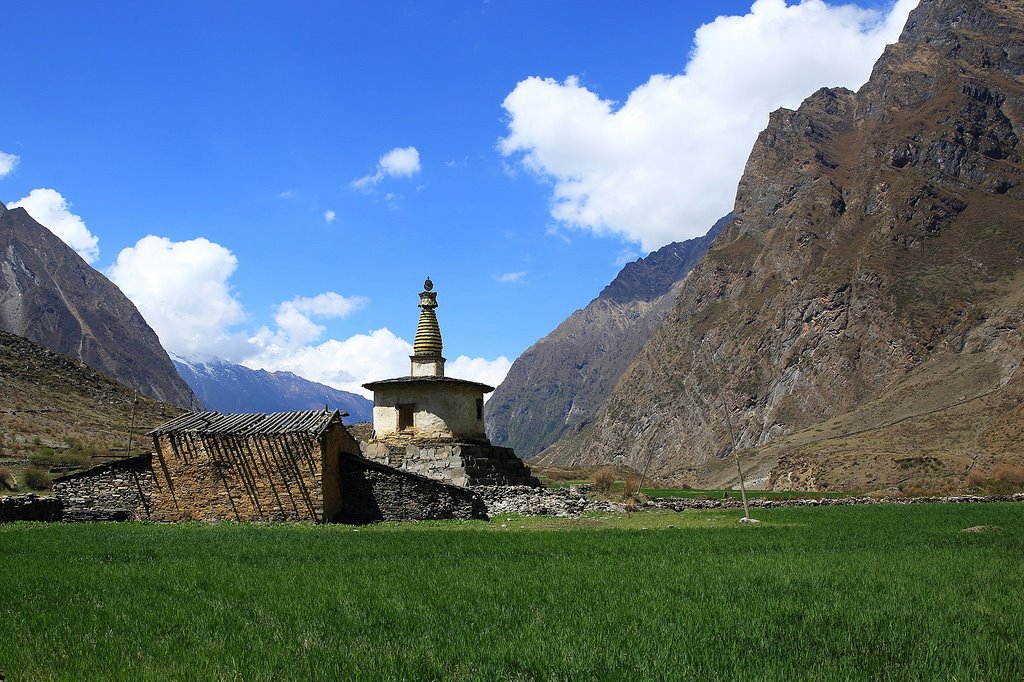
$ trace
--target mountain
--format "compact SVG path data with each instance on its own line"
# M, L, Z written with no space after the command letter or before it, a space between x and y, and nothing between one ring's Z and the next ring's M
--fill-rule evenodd
M275 412L320 409L326 405L349 413L345 423L372 421L372 402L361 396L307 380L289 372L269 372L265 370L254 370L243 366L222 361L203 363L174 357L174 364L180 374L196 395L208 409L224 412Z
M178 375L155 334L135 307L113 283L91 267L58 237L37 222L23 208L7 209L0 203L0 329L25 337L53 351L79 359L92 368L140 391L144 395L180 406L188 406L193 398L190 389Z
M34 454L41 448L55 448L62 453L74 447L79 451L124 454L130 430L134 427L133 453L152 446L143 434L181 413L179 408L141 396L133 410L134 390L109 378L74 359L51 351L20 336L0 331L0 458L10 457L23 458Z
M682 285L673 309L635 358L590 424L549 447L539 458L542 463L622 463L664 479L701 484L730 482L736 478L729 447L734 440L754 481L778 487L882 489L955 486L1004 464L1024 462L1024 337L1024 162L1024 5L1004 0L925 0L912 13L898 43L887 48L860 92L822 88L795 110L776 110L755 144L738 187L733 221Z
M521 458L532 456L554 442L564 434L578 431L592 419L626 368L671 307L679 283L703 255L711 242L731 220L731 215L719 220L704 237L670 244L624 267L607 287L583 309L576 311L549 334L525 351L513 364L507 376L487 403L486 423L489 436L495 444L513 448Z

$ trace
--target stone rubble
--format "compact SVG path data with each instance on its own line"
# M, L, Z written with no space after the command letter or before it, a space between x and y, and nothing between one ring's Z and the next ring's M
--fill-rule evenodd
M754 498L748 500L748 507L755 508L817 507L887 504L945 504L1007 502L1024 502L1024 492L1010 495L977 496L973 495L917 497L859 497L796 499L774 499ZM727 499L657 498L641 502L640 507L648 509L663 509L676 511L724 509L742 509L743 505L741 499L734 497Z
M616 512L624 512L625 508L622 504L608 500L588 499L585 489L575 488L540 488L529 486L476 486L472 488L484 499L488 515L500 515L509 514L529 516L575 517L589 511Z

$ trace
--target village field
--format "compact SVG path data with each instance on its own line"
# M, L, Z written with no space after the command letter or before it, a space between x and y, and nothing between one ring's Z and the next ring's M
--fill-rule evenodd
M1024 504L996 503L755 510L759 524L739 525L737 511L648 512L567 519L503 517L486 522L424 522L361 527L239 524L11 524L0 526L0 671L8 680L281 679L660 680L672 679L843 680L1018 680L1024 678Z

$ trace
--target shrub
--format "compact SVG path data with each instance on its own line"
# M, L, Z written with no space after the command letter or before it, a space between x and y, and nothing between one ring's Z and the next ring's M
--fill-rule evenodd
M62 453L57 453L52 448L44 447L29 455L29 459L30 463L38 466L69 466L81 468L87 467L90 462L90 458L89 454L79 451L73 451Z
M33 490L49 490L52 486L52 480L50 474L46 471L37 467L31 467L25 470L24 477L25 483L27 487Z
M1024 484L1024 465L1006 463L996 466L992 474L992 478L1003 481L1012 485L1020 486Z
M13 474L8 468L0 468L0 489L4 489L12 491L16 489L17 484Z
M32 464L41 465L46 465L55 463L57 457L53 448L47 447L40 447L36 452L29 455L29 460Z
M640 492L640 477L636 475L630 475L624 480L623 493L624 497L632 497L636 495Z
M594 491L600 493L608 493L612 490L615 480L614 471L609 467L603 467L595 471L591 478Z

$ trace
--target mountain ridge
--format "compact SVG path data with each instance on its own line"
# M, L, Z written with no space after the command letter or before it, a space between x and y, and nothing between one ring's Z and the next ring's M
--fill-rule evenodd
M521 458L532 456L566 433L577 431L589 422L624 370L670 308L676 287L731 218L731 214L721 219L702 237L670 244L625 266L597 297L582 309L575 311L554 330L525 351L514 363L505 379L486 404L486 429L494 443L513 448Z
M738 187L733 221L682 285L675 307L630 365L591 424L548 447L537 460L549 464L628 464L662 478L699 484L735 481L723 462L736 443L751 469L765 481L867 488L929 483L951 485L977 466L994 466L998 457L1021 458L1020 427L1012 410L1009 422L973 401L1000 394L1008 405L1019 383L1024 344L1017 331L1024 317L1019 275L1024 267L1024 199L1020 141L1024 127L1024 9L999 1L927 0L912 12L898 44L887 47L861 91L823 88L806 99L797 110L774 111L752 151ZM956 414L957 405L971 405L980 421L959 417L943 427L943 438L930 442L924 428L934 414ZM872 403L893 411L908 403L928 406L895 426L864 416ZM977 434L996 423L1003 433L1016 434L1000 452L987 450ZM901 471L908 452L932 463L930 470Z
M158 338L131 301L112 283L92 267L53 233L33 219L23 208L6 209L0 210L0 329L29 339L51 350L79 359L91 367L125 384L138 388L144 395L180 406L188 406L193 399L192 392L178 375Z
M258 370L220 360L209 362L192 361L172 355L175 368L197 396L209 409L222 412L276 412L320 409L326 405L349 413L346 424L372 420L372 402L361 396L307 380L291 372Z

